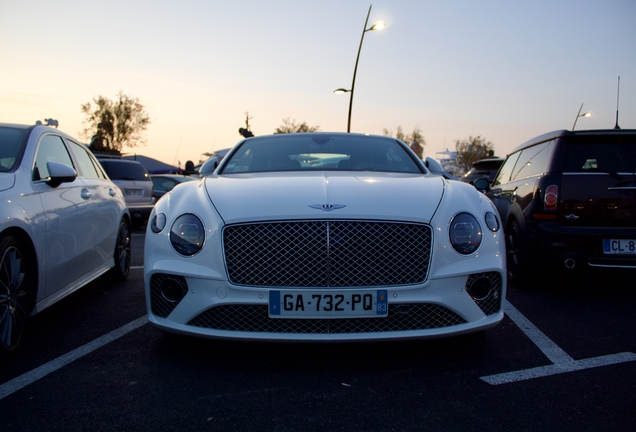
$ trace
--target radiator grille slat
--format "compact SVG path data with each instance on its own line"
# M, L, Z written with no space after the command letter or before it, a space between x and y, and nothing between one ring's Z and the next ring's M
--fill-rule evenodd
M302 221L231 225L224 228L223 239L226 264L230 282L238 285L276 287L365 287L403 285L421 283L426 279L431 255L431 228L427 225L406 223L363 221L337 221Z

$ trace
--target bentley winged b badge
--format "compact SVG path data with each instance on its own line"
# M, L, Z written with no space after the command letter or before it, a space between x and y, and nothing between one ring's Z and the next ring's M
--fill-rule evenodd
M314 205L309 205L309 207L325 211L332 211L338 209L340 209L346 207L346 205L336 204L312 204Z

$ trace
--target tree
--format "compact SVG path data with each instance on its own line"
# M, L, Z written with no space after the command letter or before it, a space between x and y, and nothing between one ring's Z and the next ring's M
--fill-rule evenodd
M115 102L103 96L98 96L93 99L94 105L89 102L80 106L82 111L88 118L83 122L87 125L80 135L85 139L90 139L90 148L94 150L115 153L121 153L122 147L135 147L146 142L142 134L150 123L148 115L139 100L124 94L120 91Z
M383 130L383 134L386 136L393 136L409 145L414 152L419 156L417 157L423 158L424 151L424 147L426 144L425 139L423 135L419 125L415 126L412 133L407 135L403 131L401 125L397 127L395 136L393 135L393 131L385 128Z
M480 136L474 137L470 135L468 139L456 140L457 164L463 172L468 171L472 166L474 162L487 157L492 157L494 154L494 145L491 141L487 141Z
M302 123L298 124L295 119L291 120L287 117L283 119L283 124L276 129L274 133L277 134L291 133L308 132L313 132L320 131L320 126L308 126L306 122L303 121Z

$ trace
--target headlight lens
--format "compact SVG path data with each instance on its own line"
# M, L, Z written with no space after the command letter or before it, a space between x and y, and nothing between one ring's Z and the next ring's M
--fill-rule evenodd
M485 217L485 221L487 226L489 230L493 232L497 232L499 229L499 223L498 219L494 213L490 212L486 212Z
M166 215L163 213L158 213L153 216L151 222L150 226L153 233L159 233L165 228L167 219L166 220Z
M451 219L449 234L451 244L458 253L467 255L473 253L480 245L482 238L482 231L477 219L468 213L459 213Z
M170 231L170 240L175 251L184 256L191 256L199 252L203 246L205 238L205 233L203 225L200 219L196 216L192 214L185 214L178 217L173 224Z

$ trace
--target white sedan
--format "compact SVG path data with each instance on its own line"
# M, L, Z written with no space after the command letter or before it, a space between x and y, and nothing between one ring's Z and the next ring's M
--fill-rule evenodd
M22 335L26 316L35 314L107 272L119 281L126 279L130 269L130 217L121 191L107 176L100 165L87 148L68 135L50 127L0 124L0 254L0 357L14 350Z
M506 285L504 238L496 211L489 199L469 185L432 174L404 142L387 137L339 133L300 133L247 138L236 145L212 174L202 167L202 179L179 185L156 204L148 223L144 258L146 297L149 321L163 331L204 337L240 339L318 341L400 339L436 337L480 331L495 326L502 320Z

